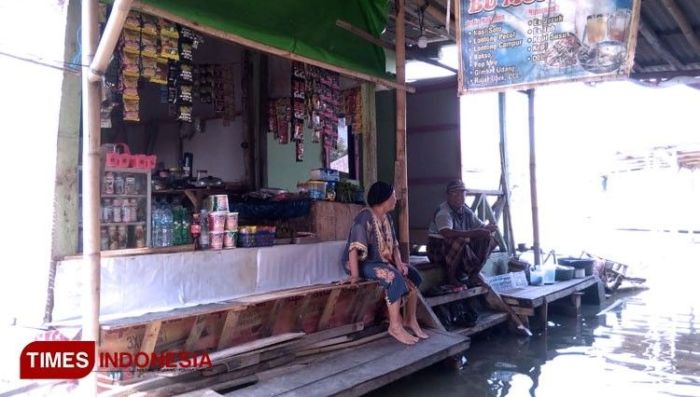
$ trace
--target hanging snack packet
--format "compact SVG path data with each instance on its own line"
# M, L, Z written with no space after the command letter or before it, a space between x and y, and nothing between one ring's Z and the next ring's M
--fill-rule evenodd
M193 75L192 66L188 64L182 63L180 66L179 77L178 81L181 82L192 83L193 81Z
M140 121L139 114L139 101L130 99L124 98L123 102L124 106L124 114L123 119L127 121Z
M298 141L296 142L295 153L296 153L295 157L297 162L303 162L304 154L304 145L303 141Z
M128 14L124 24L124 28L130 30L137 31L137 32L141 30L141 16L138 12L132 11L131 10Z
M163 58L156 58L155 71L154 75L150 78L150 82L163 85L167 84L168 70L168 60Z
M180 44L180 59L184 61L188 61L192 63L193 57L192 45L190 43L182 42Z
M129 76L122 76L121 80L122 90L122 96L126 99L135 100L139 100L138 87L138 78Z
M192 113L192 107L183 105L178 107L178 111L177 120L188 122L192 121L191 111Z
M139 78L139 59L138 55L127 53L125 52L122 57L122 74L125 76Z
M179 103L190 104L192 103L192 86L188 85L181 85L179 88L180 92L178 97L179 101Z
M134 54L136 55L140 53L140 35L138 32L129 30L124 30L122 34L122 48L124 53Z
M153 36L157 36L159 32L158 27L158 18L149 15L143 14L141 16L142 25L141 30L143 34Z
M179 61L178 41L174 38L166 36L161 36L161 48L160 57L177 61Z
M179 37L178 29L176 24L170 21L164 20L166 19L161 19L160 24L160 32L161 36L169 37L171 38L178 39Z
M155 58L158 56L157 41L157 36L145 35L141 35L141 43L140 52L141 56Z

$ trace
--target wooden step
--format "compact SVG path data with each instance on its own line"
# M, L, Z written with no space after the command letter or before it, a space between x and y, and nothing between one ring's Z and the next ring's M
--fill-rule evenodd
M482 295L487 293L487 288L483 287L474 287L454 293L432 297L426 298L426 302L427 302L429 306L433 307L444 304L476 296Z
M480 314L476 325L472 327L460 329L451 331L465 336L469 336L487 329L502 323L508 319L508 314L499 312L489 312L485 313Z

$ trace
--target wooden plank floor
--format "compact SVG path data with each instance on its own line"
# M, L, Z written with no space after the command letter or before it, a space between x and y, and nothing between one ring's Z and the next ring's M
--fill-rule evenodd
M546 302L548 303L589 287L597 282L596 276L590 276L580 279L574 279L567 281L557 282L551 285L537 286L529 286L525 288L516 289L502 292L501 295L507 303L511 304L515 303L510 301L518 301L521 306L530 307L537 307Z
M469 345L469 339L463 336L440 331L429 330L430 338L413 346L402 345L389 336L359 347L343 350L332 356L312 363L298 371L258 383L249 387L231 392L226 396L248 396L252 397L267 396L303 397L324 396L359 396L465 350Z

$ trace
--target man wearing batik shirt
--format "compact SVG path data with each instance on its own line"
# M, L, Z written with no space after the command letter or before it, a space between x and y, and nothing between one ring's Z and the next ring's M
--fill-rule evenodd
M446 201L440 204L435 211L429 227L429 240L427 250L430 262L443 264L446 268L448 283L455 285L462 285L457 277L460 269L465 272L468 279L479 273L492 249L497 245L491 234L497 230L497 225L488 225L481 221L476 216L466 204L465 199L467 189L461 180L455 180L448 184L446 190Z

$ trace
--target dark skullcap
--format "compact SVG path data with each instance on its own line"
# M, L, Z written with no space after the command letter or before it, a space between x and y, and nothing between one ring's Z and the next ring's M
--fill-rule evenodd
M380 204L384 202L390 198L394 190L392 185L384 182L378 181L371 186L368 192L367 197L367 204L370 206L374 206Z

